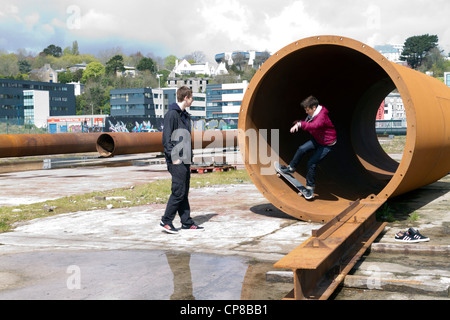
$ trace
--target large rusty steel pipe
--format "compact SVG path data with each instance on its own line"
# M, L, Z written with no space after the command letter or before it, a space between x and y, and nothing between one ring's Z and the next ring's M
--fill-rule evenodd
M299 219L326 222L341 212L353 201L372 196L383 201L436 181L450 172L450 89L438 80L411 69L391 62L374 49L358 41L343 37L326 35L307 38L288 45L271 56L256 73L249 85L244 97L239 115L238 134L240 149L248 172L255 185L270 202L283 211ZM289 163L299 145L311 137L303 131L292 135L289 131L293 120L304 118L305 114L300 105L301 100L313 94L328 110L337 130L338 140L334 150L320 163L317 172L316 198L310 202L298 196L286 183L276 176L274 171L267 175L267 168L273 164L259 158L272 152L281 163ZM399 90L404 104L407 122L407 134L404 152L400 163L393 160L382 149L378 141L375 129L376 113L383 99L395 89ZM257 159L251 159L251 150L256 144L250 140L252 130L259 134L259 149L263 141L264 150L259 150ZM295 172L296 178L305 184L306 156ZM270 134L261 135L262 129L279 130L279 138L271 138ZM279 144L276 149L272 140L276 140Z
M97 150L102 157L109 157L117 155L143 153L158 152L163 152L162 137L162 132L136 133L129 133L117 132L115 133L104 133L99 136L97 142ZM195 131L191 133L193 149L233 147L237 146L237 134L236 130L228 130L226 131Z
M61 133L57 134L24 134L0 135L0 158L11 157L35 156L40 155L63 154L75 153L96 152L96 142L101 133Z

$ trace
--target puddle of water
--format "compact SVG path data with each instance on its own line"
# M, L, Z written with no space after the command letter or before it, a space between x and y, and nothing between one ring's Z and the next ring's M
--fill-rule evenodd
M199 253L153 251L121 251L113 250L98 252L37 252L3 255L0 261L0 274L12 274L21 281L8 281L6 277L0 285L0 299L95 299L197 300L245 300L249 299L268 300L280 300L293 288L291 284L282 285L266 282L265 275L268 270L272 270L272 263L259 261L239 256L222 256Z

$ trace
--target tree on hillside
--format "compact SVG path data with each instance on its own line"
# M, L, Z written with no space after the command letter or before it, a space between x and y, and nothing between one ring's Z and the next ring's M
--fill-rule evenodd
M77 82L81 81L83 74L83 70L81 69L76 70L78 71L73 72L69 71L61 72L58 73L58 82L63 83Z
M18 57L14 54L4 54L0 53L0 76L12 77L16 76L19 72Z
M418 70L424 73L428 71L433 72L433 77L443 77L447 69L448 62L444 54L444 51L439 49L440 48L436 47L430 50L424 58L421 66Z
M19 72L22 74L26 74L30 72L32 70L31 65L27 60L19 60L18 62Z
M426 35L414 36L410 37L405 40L403 51L400 57L400 60L405 61L412 67L410 68L416 69L422 65L422 61L429 51L433 48L437 47L438 41L438 36L434 35L424 34Z
M232 65L236 67L238 71L242 72L248 64L249 59L243 53L237 52L232 55L233 62L235 63Z
M90 79L98 79L103 75L105 74L105 68L101 63L97 62L92 62L87 65L85 70L83 71L83 75L81 79L81 83L85 83Z
M178 59L177 57L173 55L168 55L164 60L164 68L171 71L175 66L177 58Z
M188 61L193 61L193 63L204 63L206 60L206 55L201 51L195 51L190 54L185 56L184 59L186 59Z
M122 55L114 55L106 64L106 70L105 70L107 74L115 74L119 71L122 72L125 70L124 65L124 59Z
M268 59L270 58L270 54L268 51L264 51L263 53L257 54L254 60L253 65L254 68L260 68L263 63Z
M42 53L46 55L50 55L56 57L61 57L63 52L62 51L61 47L57 46L56 47L53 43L46 48L44 49Z
M137 65L136 69L140 71L148 70L152 73L155 73L156 71L156 65L154 61L151 58L143 57L139 62Z
M79 49L78 42L75 40L72 45L72 54L75 55L80 55Z

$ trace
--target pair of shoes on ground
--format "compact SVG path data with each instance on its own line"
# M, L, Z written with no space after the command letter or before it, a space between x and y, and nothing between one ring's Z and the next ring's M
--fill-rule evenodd
M163 230L164 231L171 234L176 234L178 233L178 229L175 228L172 223L166 224L164 224L161 220L160 222L160 226ZM199 226L195 224L189 225L190 226L182 224L181 230L200 231L204 231L204 227Z
M426 242L430 240L429 238L424 236L420 234L419 230L413 228L409 228L408 230L404 232L402 231L398 232L395 236L395 241L411 243Z

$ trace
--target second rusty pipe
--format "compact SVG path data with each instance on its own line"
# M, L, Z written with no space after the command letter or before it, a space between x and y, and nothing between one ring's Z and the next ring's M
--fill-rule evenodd
M41 155L64 154L74 153L95 152L96 150L96 142L101 133L60 133L56 134L22 134L0 135L0 158L13 157L34 156Z
M143 153L158 152L163 152L162 137L162 132L138 133L129 133L118 132L114 133L106 133L102 134L98 137L96 146L97 150L102 157L109 157L117 155ZM192 132L192 144L194 149L233 147L237 146L237 133L233 130L227 131L196 131Z

